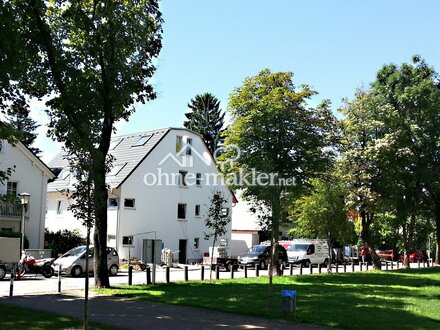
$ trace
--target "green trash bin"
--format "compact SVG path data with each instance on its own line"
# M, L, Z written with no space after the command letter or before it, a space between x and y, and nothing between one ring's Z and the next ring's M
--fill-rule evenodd
M296 291L292 290L281 290L282 306L284 314L286 317L286 313L292 313L294 317L296 306Z

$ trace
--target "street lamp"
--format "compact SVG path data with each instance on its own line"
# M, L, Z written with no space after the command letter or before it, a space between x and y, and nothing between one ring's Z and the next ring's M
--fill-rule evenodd
M29 203L31 194L24 192L20 194L20 199L22 207L21 236L21 246L20 257L21 259L21 254L24 253L24 249L25 231L25 211Z

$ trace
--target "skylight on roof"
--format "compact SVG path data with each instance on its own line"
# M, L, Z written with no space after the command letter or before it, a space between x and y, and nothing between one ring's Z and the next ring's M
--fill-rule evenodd
M123 138L118 138L120 139L116 139L111 141L109 149L112 150L114 149L122 142Z
M115 164L111 170L108 174L110 176L115 176L124 168L127 163L122 163L124 164Z
M133 146L141 146L145 145L152 136L153 135L145 135L141 137Z

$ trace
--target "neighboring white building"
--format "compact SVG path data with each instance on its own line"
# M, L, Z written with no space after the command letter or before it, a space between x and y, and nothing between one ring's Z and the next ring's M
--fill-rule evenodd
M135 257L142 258L143 239L162 239L163 247L173 250L175 260L184 263L200 260L213 242L204 239L207 229L204 223L206 212L214 189L219 189L229 201L224 212L231 212L233 196L226 187L212 185L218 171L214 162L205 144L200 136L186 129L168 128L160 130L117 136L112 139L109 153L114 157L113 168L106 178L109 185L107 245L116 248L122 258ZM61 152L48 166L56 171L60 171L57 179L48 186L48 210L46 218L46 225L49 230L78 229L85 235L85 229L67 208L72 201L65 196L67 192L72 190L72 175ZM230 241L230 226L226 238Z
M29 249L40 249L44 248L44 236L46 205L47 182L55 178L54 173L37 157L26 147L22 143L18 142L12 145L5 141L0 141L3 144L0 152L0 165L1 171L10 168L14 169L4 184L0 184L0 195L18 195L24 192L30 193L30 202L25 215L25 234L29 241ZM22 212L22 206L10 203L0 202L0 231L21 232Z

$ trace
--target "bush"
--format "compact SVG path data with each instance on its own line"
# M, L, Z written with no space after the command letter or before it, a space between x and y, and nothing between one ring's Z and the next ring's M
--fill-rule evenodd
M80 234L78 230L71 231L65 230L62 231L60 230L56 232L51 232L45 229L45 249L52 249L52 256L57 257L62 254L77 246L85 244L85 239Z

